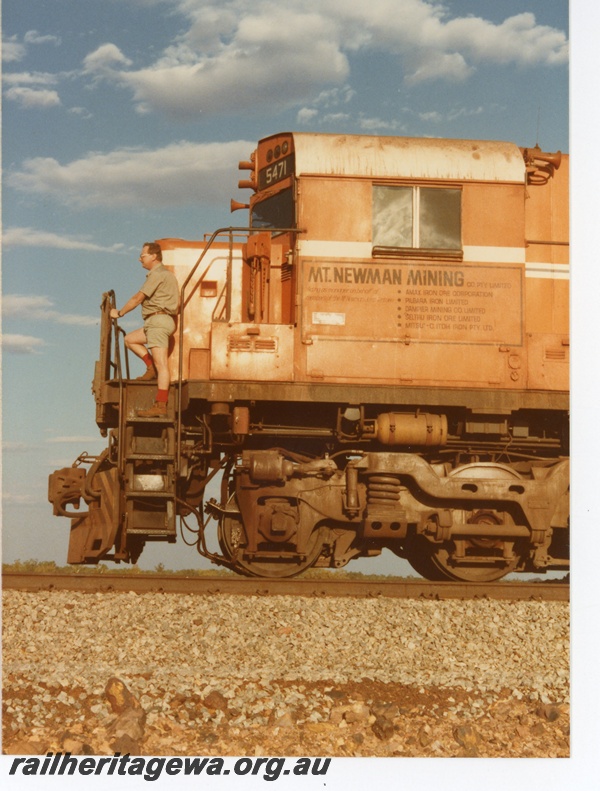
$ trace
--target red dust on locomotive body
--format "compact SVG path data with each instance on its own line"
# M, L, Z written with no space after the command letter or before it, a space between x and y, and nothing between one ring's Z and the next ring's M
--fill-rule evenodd
M154 385L131 380L118 324L109 318L114 292L103 295L100 348L93 384L98 424L109 447L99 457L85 457L50 476L49 497L56 514L71 517L69 563L136 562L147 541L176 541L178 518L192 533L199 553L243 575L282 577L295 575L312 566L341 568L354 558L376 556L387 547L428 578L489 582L510 573L568 569L569 560L568 435L569 328L568 157L502 142L284 133L263 139L241 168L249 174L238 186L251 191L247 203L232 202L232 209L248 208L249 226L220 229L203 242L160 239L164 262L180 283L180 312L169 358L171 381L167 415L156 419L138 418L137 409L151 403ZM206 484L220 474L220 496L203 505ZM219 551L210 551L210 518L214 518Z

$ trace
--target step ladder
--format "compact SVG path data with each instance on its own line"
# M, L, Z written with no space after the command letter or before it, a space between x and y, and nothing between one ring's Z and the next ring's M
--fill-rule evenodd
M177 388L171 386L166 417L142 418L137 415L137 410L152 407L156 393L156 382L126 381L123 387L120 427L119 469L123 483L125 528L127 535L146 540L175 542L176 538L176 401L178 397Z

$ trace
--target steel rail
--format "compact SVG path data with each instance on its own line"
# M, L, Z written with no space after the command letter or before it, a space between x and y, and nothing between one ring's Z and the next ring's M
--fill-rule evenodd
M420 579L385 579L374 581L293 578L289 579L271 579L217 576L191 577L175 575L143 574L136 576L128 574L58 574L5 572L2 576L3 589L38 592L46 591L172 593L203 595L231 595L262 596L289 595L311 597L356 597L369 598L384 597L440 600L447 599L475 599L569 601L569 584L562 582L505 582L489 583L431 582Z

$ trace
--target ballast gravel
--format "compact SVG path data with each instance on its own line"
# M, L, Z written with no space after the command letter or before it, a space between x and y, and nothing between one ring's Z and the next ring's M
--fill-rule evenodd
M68 749L72 754L111 754L116 750L144 755L240 755L564 757L569 755L569 604L558 602L452 601L163 594L4 591L3 596L3 752L14 754L35 754ZM114 708L113 685L121 685L130 702L124 713Z

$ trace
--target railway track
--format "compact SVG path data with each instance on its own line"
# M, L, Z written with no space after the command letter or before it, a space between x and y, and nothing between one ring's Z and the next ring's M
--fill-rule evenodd
M234 577L191 577L153 574L136 576L120 574L34 574L7 572L2 575L3 589L39 592L56 590L86 592L182 593L200 595L215 595L219 594L257 596L289 595L311 597L376 597L419 598L436 600L449 599L478 599L568 601L570 588L566 582L506 582L479 584L475 583L433 582L417 579L370 581L295 578L281 580Z

